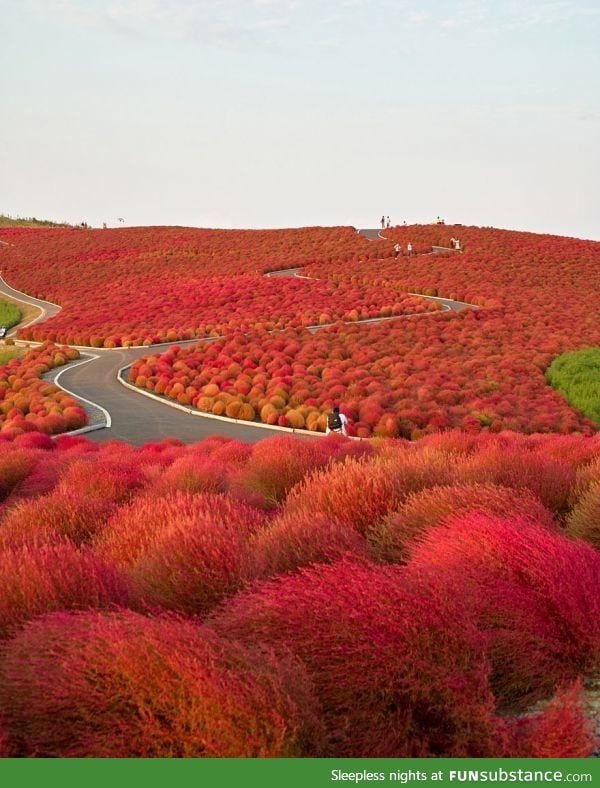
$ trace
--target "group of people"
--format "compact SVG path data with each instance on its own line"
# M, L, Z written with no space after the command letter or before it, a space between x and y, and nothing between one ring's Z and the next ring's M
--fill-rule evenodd
M396 259L400 256L402 256L402 248L400 244L396 243L393 248L394 254L394 259ZM414 251L413 247L411 242L407 242L406 255L408 256L412 256Z
M391 227L391 223L390 218L389 216L382 215L380 221L381 229L389 228ZM403 226L407 226L407 221L403 219L402 224Z
M461 243L459 239L451 238L450 240L451 248L458 251L461 251L462 249Z

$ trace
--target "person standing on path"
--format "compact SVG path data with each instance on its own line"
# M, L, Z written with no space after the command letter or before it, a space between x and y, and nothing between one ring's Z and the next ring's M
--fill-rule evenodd
M399 243L396 243L394 247L394 259L397 259L398 257L401 253L401 247Z
M328 414L327 421L326 434L333 432L339 433L347 437L347 418L344 413L340 413L339 406L334 406L332 412Z
M408 256L412 256L413 254L413 247L411 242L408 242L407 247L407 254Z
M385 217L383 214L381 217L380 223L381 221L381 229L384 229L385 227Z

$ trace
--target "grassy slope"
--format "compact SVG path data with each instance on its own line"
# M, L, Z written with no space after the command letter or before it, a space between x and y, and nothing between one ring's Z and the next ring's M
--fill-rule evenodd
M16 325L21 321L22 315L21 310L14 303L0 299L0 326L4 326L10 328Z
M0 349L0 366L4 365L13 358L22 356L25 352L19 348L13 348L11 349Z
M600 426L600 348L596 347L562 355L555 359L548 369L546 375L548 381L552 387L561 392L570 404L579 410Z
M34 217L21 218L21 217L14 218L8 215L0 214L0 227L65 227L70 226L67 222L59 223L48 220L40 220Z

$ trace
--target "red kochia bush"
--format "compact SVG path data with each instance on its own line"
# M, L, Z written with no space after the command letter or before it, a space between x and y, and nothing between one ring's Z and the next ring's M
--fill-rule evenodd
M65 467L65 458L56 453L44 452L26 477L16 484L6 502L12 503L21 499L34 498L49 493L56 486Z
M409 493L437 483L448 483L454 480L453 473L445 456L438 452L416 450L412 447L402 447L395 449L390 448L387 455L355 459L350 458L323 471L311 474L291 491L286 500L283 509L284 513L322 514L356 529L363 534L387 514L397 508Z
M285 515L275 519L266 527L258 533L252 542L251 551L252 574L266 578L272 575L283 573L311 563L329 563L349 552L367 557L366 543L364 537L355 530L340 522L331 520L326 515L298 513Z
M14 487L27 477L39 460L39 452L28 448L15 448L11 447L3 447L0 457L0 500L4 499L10 494Z
M208 493L196 494L179 491L159 497L150 492L137 497L132 503L119 507L95 542L95 550L110 561L121 566L133 566L149 551L153 551L164 535L179 527L183 523L193 522L197 519L203 522L211 516L215 523L225 523L246 528L249 534L257 530L264 524L264 515L256 509L221 495Z
M539 498L546 507L557 513L564 513L568 507L569 492L575 480L576 470L570 465L545 455L543 451L530 451L526 445L519 445L516 437L511 444L490 442L473 455L465 466L465 479L469 481L486 482L517 488L527 488Z
M56 613L30 623L6 646L0 674L0 705L5 716L9 751L16 757L287 757L319 754L319 728L310 687L303 668L290 658L275 658L271 653L254 651L232 643L225 643L199 624L179 619L146 618L128 610L109 614L87 613Z
M300 481L310 472L325 465L331 456L328 446L320 441L301 441L289 435L278 435L263 440L256 443L243 471L236 479L237 485L259 493L264 497L266 504L272 506L282 501L293 486Z
M407 545L424 530L439 523L447 516L473 511L506 516L524 515L539 523L551 528L555 527L552 513L527 489L517 490L488 483L475 483L471 484L438 485L409 495L396 512L392 512L368 534L372 550L377 557L387 561L405 561L407 553Z
M223 598L235 594L248 576L249 557L248 530L244 524L220 520L209 513L190 520L181 520L159 536L155 542L128 571L137 589L146 601L173 610L190 614L205 614Z
M571 490L569 501L573 505L577 504L580 499L592 485L600 483L600 451L598 456L585 465L580 466L577 470L575 483ZM600 441L597 441L599 447Z
M154 492L160 494L181 490L193 493L203 492L221 493L227 491L229 468L227 464L208 456L203 456L197 453L189 453L175 460L171 466L162 473L153 486Z
M8 738L8 733L3 722L0 717L0 758L6 758L11 757L11 753Z
M247 643L263 642L279 649L288 648L303 660L315 685L327 731L327 755L338 757L482 756L495 754L491 714L493 702L487 683L488 666L483 638L462 613L455 596L439 596L434 592L423 593L403 582L402 570L343 559L333 564L316 566L266 582L255 590L239 594L220 609L209 622L222 634Z
M14 445L17 446L27 448L36 448L51 451L54 449L54 442L47 434L39 432L28 432L17 436L14 440Z
M71 455L79 455L92 454L100 451L100 446L84 437L79 435L58 435L53 441L56 450L63 452L67 452Z
M574 536L584 539L594 546L596 549L600 550L600 476L597 483L591 484L568 515L566 523L568 532Z
M600 587L600 554L584 542L577 542L523 518L506 519L471 512L461 517L447 518L442 525L427 530L411 547L411 558L406 570L410 578L461 598L479 627L488 634L491 660L494 668L492 681L498 700L509 707L549 697L556 685L596 671L600 666Z
M101 529L115 507L111 502L95 498L87 498L75 491L68 494L59 489L48 495L30 500L25 500L13 506L0 522L0 547L17 547L27 545L59 543L67 539L77 544L87 541Z
M507 753L508 757L547 758L590 758L600 743L594 729L594 722L588 713L585 695L579 680L566 687L560 689L542 711L518 720L513 731L513 740Z
M600 451L600 432L593 436L565 435L550 434L531 436L530 441L547 456L568 464L575 468L583 468L588 464L598 458Z
M114 605L129 605L133 600L127 583L112 567L87 550L79 549L70 544L16 549L5 549L0 552L0 637L7 637L19 623L40 614L58 610L92 608L108 608Z
M161 499L147 496L122 509L116 513L97 542L97 548L101 554L124 566L139 592L149 603L186 613L206 613L221 599L236 592L248 575L249 557L249 538L263 523L263 517L256 510L218 495L176 493Z
M58 488L66 493L74 491L91 498L120 503L128 500L134 491L143 486L145 482L145 478L137 466L130 462L121 462L103 457L99 458L92 455L91 459L81 459L73 462L62 475Z

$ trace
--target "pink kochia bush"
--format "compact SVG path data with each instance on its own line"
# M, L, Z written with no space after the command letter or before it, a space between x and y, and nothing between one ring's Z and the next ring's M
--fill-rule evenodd
M176 618L149 618L124 610L113 613L57 613L30 623L6 646L0 668L0 704L8 729L6 750L15 757L284 757L319 754L320 729L310 685L300 664L291 658L222 641L200 624Z
M400 570L344 559L330 565L317 566L273 580L235 597L208 621L221 635L250 644L258 641L284 651L289 649L305 663L321 704L329 755L361 757L486 756L494 752L493 699L487 683L488 669L484 639L464 614L456 598L418 589L405 582Z
M488 636L490 658L493 666L492 684L496 697L501 704L512 706L548 697L557 685L581 676L592 675L600 669L600 596L600 554L584 542L576 542L524 517L502 518L473 512L465 515L449 518L439 526L427 530L412 546L410 559L406 569L408 576L421 583L461 598L478 628Z

